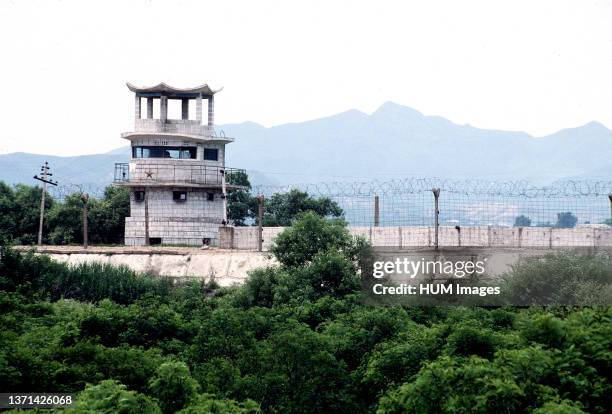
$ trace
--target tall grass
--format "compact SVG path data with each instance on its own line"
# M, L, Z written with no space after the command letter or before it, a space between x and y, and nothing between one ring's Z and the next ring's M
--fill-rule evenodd
M503 276L502 290L506 296L508 303L525 306L552 305L564 306L569 305L588 306L601 305L608 306L612 301L612 256L608 253L597 253L583 254L566 251L528 259L513 266L511 271Z
M147 294L158 295L167 295L173 285L172 279L139 274L125 266L115 266L107 264L91 263L85 263L73 266L56 262L44 255L36 255L31 252L23 254L5 248L0 261L0 289L20 291L25 294L35 295L54 301L63 298L83 301L96 302L107 298L121 304L128 304Z

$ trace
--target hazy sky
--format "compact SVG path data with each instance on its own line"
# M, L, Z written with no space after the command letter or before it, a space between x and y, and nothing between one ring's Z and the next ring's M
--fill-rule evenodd
M597 120L612 128L612 5L610 1L360 1L117 1L0 1L0 72L2 79L0 153L20 151L68 155L107 151L126 144L118 135L132 128L134 96L125 87L126 80L142 86L164 82L183 87L204 83L225 88L216 98L216 123L252 121L268 126L317 118L354 108L370 113L388 99L431 115L441 115L457 123L497 129L523 130L538 136Z

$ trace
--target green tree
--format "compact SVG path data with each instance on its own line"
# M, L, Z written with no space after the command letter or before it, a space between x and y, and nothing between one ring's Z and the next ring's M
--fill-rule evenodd
M556 228L574 228L578 220L576 216L575 216L570 212L563 212L557 214L557 221L555 225Z
M534 414L587 414L580 407L580 405L569 401L565 400L559 403L553 402L548 402L541 407L537 409L532 412Z
M49 213L49 226L51 230L49 235L49 239L51 243L60 245L65 244L82 243L83 239L83 203L81 197L82 193L73 193L68 196L60 203L55 204ZM93 204L94 200L92 199L89 204Z
M455 355L464 356L476 355L485 358L492 358L494 352L496 347L496 342L492 331L476 324L463 322L454 327L452 332L447 339L447 348L450 353Z
M263 226L290 226L293 220L302 213L311 211L323 217L341 217L344 213L337 203L326 197L315 198L310 196L305 192L293 188L290 192L273 194L269 199L264 199L264 209ZM228 190L228 219L236 226L244 226L250 223L257 223L258 217L258 201L257 196L251 193L251 185L248 176L245 172L240 171L227 174L227 183L243 187Z
M90 229L89 236L92 243L105 244L122 244L124 239L125 217L130 216L130 198L129 189L125 187L115 186L106 186L102 200L94 200L90 202L89 211Z
M242 186L242 188L238 188L230 189L227 193L228 204L227 205L227 216L231 223L236 226L243 226L247 225L249 220L255 220L258 210L258 200L250 194L251 186L247 173L239 170L238 172L228 173L227 178L228 184Z
M421 370L414 382L405 384L382 398L378 410L378 414L423 413L479 413L520 412L526 402L522 390L514 381L511 376L507 375L499 368L478 357L473 357L463 360L452 359L447 357L441 357Z
M319 253L335 250L342 252L349 260L356 261L367 249L367 243L362 239L354 237L349 234L344 221L340 219L327 220L311 210L300 215L294 223L277 236L270 251L281 264L286 267L300 267L310 262Z
M197 401L189 406L176 413L179 414L257 414L261 413L260 409L258 404L251 400L247 400L243 402L238 402L228 399L219 399L210 394L203 394L199 396Z
M423 327L414 323L410 328L400 334L393 340L380 343L375 349L367 361L367 367L362 380L365 386L365 392L378 391L384 390L392 386L398 386L409 380L412 376L416 375L423 365L433 360L439 355L442 340L436 329Z
M0 181L0 237L5 240L11 240L17 234L18 226L18 210L15 201L15 193L11 187Z
M341 252L334 250L329 250L315 255L307 266L290 270L279 275L277 286L274 295L274 302L285 303L292 299L315 301L323 296L342 297L358 291L360 287L360 281L355 265Z
M32 244L37 241L40 207L41 188L23 185L17 185L14 189L0 181L0 238L23 244ZM129 189L122 187L108 186L105 190L103 199L90 198L88 203L89 239L91 243L119 244L123 242L123 236L125 217L130 215ZM63 201L57 202L47 193L45 201L45 218L43 230L43 241L58 244L81 243L83 238L82 229L82 217L83 205L80 192L76 192L66 197Z
M150 383L150 389L152 394L156 396L163 413L173 413L180 410L196 400L199 387L198 383L191 377L188 367L184 362L168 362L161 365L158 369L155 376Z
M524 215L520 215L515 218L514 227L527 227L531 226L531 219L528 217Z
M103 199L89 198L88 207L88 234L90 242L100 244L119 244L123 242L123 235L125 223L125 218L130 212L129 190L125 187L109 186L105 188ZM61 203L56 203L49 215L49 226L51 230L49 237L52 243L57 244L83 243L83 231L82 220L83 208L82 193L76 192L66 197Z
M133 391L128 391L124 385L112 380L105 380L96 385L90 385L86 387L84 391L79 394L74 408L69 408L64 412L69 412L91 414L111 414L115 413L122 414L153 414L160 413L160 409L151 398Z
M303 324L296 324L293 320L281 326L270 337L258 344L253 375L245 376L240 387L245 396L260 401L264 412L293 413L353 413L356 407L352 403L348 389L350 381L345 365L334 357L331 343L326 337L313 331Z
M341 217L343 213L342 209L333 201L327 197L313 198L306 193L296 189L293 189L286 193L276 193L269 199L265 201L265 209L263 221L263 226L290 226L293 220L302 213L307 212L312 212L322 217Z
M15 221L15 225L13 237L16 243L25 244L33 244L37 242L37 238L39 225L41 194L42 188L18 184L14 190ZM43 229L43 241L46 242L50 227L48 220L50 212L55 203L53 199L48 193L45 198L45 217Z

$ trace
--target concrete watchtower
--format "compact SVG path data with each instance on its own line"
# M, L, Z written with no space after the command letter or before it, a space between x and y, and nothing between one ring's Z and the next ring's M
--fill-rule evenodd
M225 168L225 146L234 140L214 132L214 95L220 90L214 90L205 84L194 88L180 89L162 83L151 87L137 87L128 83L128 87L135 95L135 131L123 133L121 137L131 141L132 158L129 164L115 164L115 184L129 187L131 213L125 224L125 245L172 244L199 245L216 245L218 241L219 227L227 223L226 189L236 187L227 185L226 180L229 175L241 170ZM207 124L202 123L202 101L207 100L208 113Z

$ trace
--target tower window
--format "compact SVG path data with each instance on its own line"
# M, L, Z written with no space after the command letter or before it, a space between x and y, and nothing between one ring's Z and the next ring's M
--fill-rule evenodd
M209 148L205 148L204 151L204 160L218 161L218 154L219 150L217 149Z
M197 151L197 147L177 147L165 146L161 147L157 146L136 146L132 148L132 158L161 158L184 159L196 159Z
M143 191L134 191L134 198L136 202L140 202L144 201L145 197L145 192Z
M215 194L211 192L208 192L207 195L207 201L214 201L214 198Z
M185 202L187 199L187 192L183 191L173 191L173 199L174 201Z

